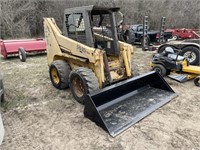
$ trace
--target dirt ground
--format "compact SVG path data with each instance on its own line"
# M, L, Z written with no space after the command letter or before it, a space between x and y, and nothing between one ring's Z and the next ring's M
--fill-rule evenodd
M163 149L200 150L200 88L194 86L193 81L189 81L182 84L167 78L165 78L169 84L179 96L139 122L131 127L121 134L113 138L107 133L88 119L84 118L83 111L84 107L74 100L69 90L56 90L51 84L49 77L46 55L36 56L28 57L25 63L20 62L18 58L3 59L1 56L0 68L4 77L5 93L6 102L2 104L1 110L5 129L5 135L3 143L0 147L1 150L88 150L138 150L149 149L147 150ZM134 62L138 64L140 73L148 72L150 69L149 65L153 52L144 52L140 49L137 49L134 57Z

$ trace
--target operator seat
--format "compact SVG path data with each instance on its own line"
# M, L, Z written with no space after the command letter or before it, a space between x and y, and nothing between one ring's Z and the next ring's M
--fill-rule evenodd
M168 47L166 47L164 52L165 54L166 56L167 54L167 57L174 61L182 61L186 58L182 56L181 56L177 54L176 55L173 49L174 48Z

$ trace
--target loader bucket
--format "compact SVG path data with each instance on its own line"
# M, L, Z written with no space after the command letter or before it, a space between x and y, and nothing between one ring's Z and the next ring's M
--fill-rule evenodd
M95 93L87 95L89 100L85 101L84 115L106 131L112 136L114 137L128 128L154 111L168 102L177 95L175 93L163 78L156 72L152 71L152 72L123 81L105 88Z

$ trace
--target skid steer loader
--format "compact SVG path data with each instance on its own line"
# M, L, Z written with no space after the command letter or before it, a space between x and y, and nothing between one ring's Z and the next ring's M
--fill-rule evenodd
M119 35L117 21L119 8L107 8L92 6L86 6L80 7L66 9L64 13L64 24L62 33L57 26L53 18L44 18L44 27L47 50L47 56L49 67L50 78L53 86L59 89L64 89L70 87L72 94L77 101L85 104L84 113L85 116L110 133L111 136L115 136L171 100L176 95L174 92L160 75L154 71L132 78L136 74L131 63L134 50L133 46L120 41L118 41ZM112 31L108 34L105 29L109 29Z

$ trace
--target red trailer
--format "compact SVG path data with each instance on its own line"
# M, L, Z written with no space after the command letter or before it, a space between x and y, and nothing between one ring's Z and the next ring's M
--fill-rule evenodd
M44 39L42 38L38 38L36 39L29 39L11 40L0 40L0 52L6 59L9 55L18 54L21 61L26 61L26 53L38 52L42 52L46 51L46 43Z
M167 35L171 35L173 39L199 39L200 37L200 35L198 33L200 30L198 29L188 29L184 28L178 29L179 28L175 29L166 29L164 32L164 36Z

